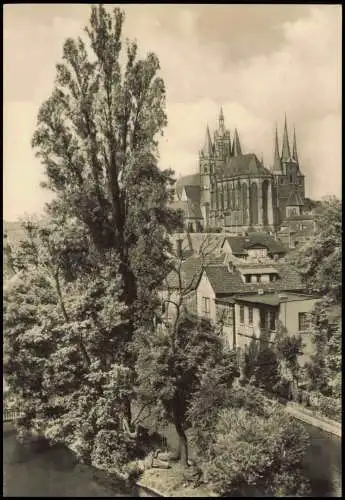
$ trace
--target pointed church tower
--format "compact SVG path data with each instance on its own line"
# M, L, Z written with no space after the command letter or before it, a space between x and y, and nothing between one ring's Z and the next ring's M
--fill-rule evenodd
M277 127L276 125L275 136L275 147L274 154L273 171L274 173L278 173L281 174L282 172L282 168L281 161L279 153L279 149L278 132Z
M205 140L204 145L202 151L201 151L206 158L208 158L212 157L213 153L213 147L210 133L208 125L207 124Z
M223 133L225 129L224 122L224 116L222 107L220 107L219 122L219 128Z
M293 144L293 150L292 157L294 161L298 164L299 164L297 149L296 136L295 127L294 127Z
M283 141L282 152L282 156L281 158L283 162L286 162L290 160L291 156L289 142L287 126L287 122L286 115L285 113L285 121L284 128Z
M238 133L237 129L235 128L233 144L232 154L233 156L237 156L242 155L242 151Z

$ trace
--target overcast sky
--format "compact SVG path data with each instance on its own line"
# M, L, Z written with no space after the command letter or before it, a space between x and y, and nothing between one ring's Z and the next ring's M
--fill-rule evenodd
M255 152L269 167L272 163L274 127L276 123L281 137L285 111L291 133L295 125L302 171L307 177L307 195L317 198L332 193L341 196L341 7L336 5L137 5L126 5L125 36L137 39L142 52L155 51L159 57L167 90L167 111L169 123L161 143L161 167L172 167L179 176L197 171L198 152L204 140L206 123L215 128L220 105L224 110L226 126L232 130L238 128L244 152ZM4 220L13 220L24 213L40 212L49 195L38 186L43 177L43 170L30 147L39 105L51 93L55 76L55 64L61 60L63 42L67 37L80 35L89 17L89 5L43 4L4 6Z

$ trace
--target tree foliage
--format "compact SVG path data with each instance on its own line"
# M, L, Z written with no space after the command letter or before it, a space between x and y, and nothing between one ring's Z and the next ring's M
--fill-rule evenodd
M330 197L323 200L320 211L316 219L317 227L317 232L307 243L291 254L289 262L294 265L301 275L305 283L307 289L322 296L327 296L336 302L341 301L341 255L342 233L342 218L341 203L336 197Z
M303 475L302 464L303 457L308 444L308 438L301 426L294 421L275 403L264 397L257 388L250 385L243 387L235 385L229 395L224 401L222 406L217 408L217 414L212 426L215 430L212 434L212 439L202 442L203 448L199 448L200 453L207 458L203 465L204 472L213 489L220 495L245 496L261 495L268 496L303 496L308 493L309 489L308 483ZM194 433L200 425L199 421L194 421Z
M236 366L234 356L224 352L222 342L209 322L181 315L176 328L159 327L148 336L138 333L137 341L138 357L136 366L138 377L138 392L140 399L144 402L148 402L160 409L162 418L174 424L180 440L180 458L183 465L188 464L188 446L185 431L192 418L188 418L188 409L194 398L206 395L202 392L206 379L213 380L215 385L229 388L236 374Z
M132 352L128 349L128 321L125 304L119 300L123 284L118 270L119 260L112 250L104 251L101 259L91 240L76 220L71 219L63 225L52 221L39 225L31 221L25 225L27 236L12 256L16 272L4 289L4 369L7 382L15 394L24 415L19 424L20 429L35 429L43 433L53 441L62 441L74 447L82 459L88 462L99 455L101 449L105 461L117 459L119 465L130 457L136 446L136 441L123 428L123 421L130 418L128 411L128 403L133 395L133 372L129 367ZM118 437L105 456L104 432Z
M342 221L341 202L333 196L322 201L317 221L318 229L317 233L310 241L291 256L291 262L301 274L309 290L320 295L322 299L316 306L311 318L312 334L315 350L307 370L310 389L317 390L326 395L340 396L341 386L341 314L342 286L341 271Z
M168 195L166 187L172 183L171 171L162 171L157 167L158 149L158 138L167 122L165 111L165 89L163 81L158 74L160 68L158 58L152 52L144 58L139 58L137 43L127 41L125 45L122 38L124 13L115 7L113 15L101 4L92 8L89 26L85 30L87 38L67 39L64 45L62 62L56 65L56 78L55 87L51 95L42 105L39 111L37 126L32 143L46 171L46 181L44 185L55 193L54 202L50 204L50 213L62 212L71 217L75 217L86 226L93 242L98 249L115 249L120 259L119 272L123 275L124 285L123 294L127 304L131 304L142 296L148 307L147 295L162 278L166 270L163 250L167 244L166 231L177 222L176 215L168 210L166 206Z

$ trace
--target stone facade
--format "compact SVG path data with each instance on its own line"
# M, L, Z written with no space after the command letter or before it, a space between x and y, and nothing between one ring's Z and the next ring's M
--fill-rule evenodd
M209 228L222 228L230 232L258 230L278 230L282 221L291 215L298 215L302 214L305 195L305 182L299 166L295 133L293 140L293 151L291 155L286 120L283 137L282 153L279 152L278 136L276 131L274 165L269 169L253 153L243 154L238 132L235 128L233 140L231 138L230 131L225 128L223 113L221 109L218 128L213 135L213 141L208 126L204 145L199 154L199 174L182 177L177 181L175 191L175 206L183 210L186 229L193 231Z

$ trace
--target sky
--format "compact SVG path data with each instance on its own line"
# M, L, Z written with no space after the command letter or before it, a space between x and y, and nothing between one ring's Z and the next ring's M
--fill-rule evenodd
M178 176L196 172L198 168L198 153L204 142L206 124L215 129L220 106L224 107L225 125L232 131L237 127L244 152L254 152L269 167L273 161L274 130L277 125L281 143L285 112L291 140L294 126L296 130L300 167L306 178L306 195L316 199L328 194L341 195L341 5L274 5L122 4L125 14L124 36L138 41L142 56L151 51L158 55L167 91L167 106L168 124L160 143L160 164L162 168L173 168ZM40 104L49 96L53 88L56 63L61 61L63 43L67 37L83 36L83 29L89 20L90 4L6 4L4 8L4 220L11 221L25 214L40 213L51 195L40 187L44 172L30 145Z

